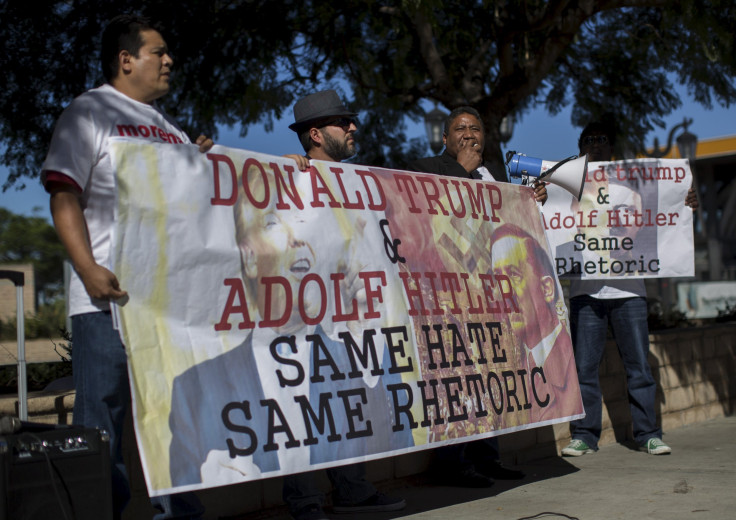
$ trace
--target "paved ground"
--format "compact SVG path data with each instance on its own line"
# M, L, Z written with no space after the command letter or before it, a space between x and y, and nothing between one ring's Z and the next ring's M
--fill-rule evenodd
M557 458L541 460L521 467L528 475L524 480L515 482L501 481L488 490L470 490L425 484L390 490L407 499L407 508L399 514L354 515L355 520L386 520L396 518L422 520L502 519L507 520L537 519L624 520L733 520L736 516L736 417L726 417L666 432L665 439L673 448L673 454L664 456L652 456L621 445L612 445L601 448L597 453L575 458ZM333 519L347 518L343 515L329 515ZM242 520L264 516L245 515ZM281 514L272 518L285 519L289 516Z

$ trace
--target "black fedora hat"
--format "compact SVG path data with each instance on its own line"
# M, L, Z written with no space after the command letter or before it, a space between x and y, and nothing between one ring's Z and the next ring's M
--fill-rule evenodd
M351 111L346 108L335 90L325 90L308 95L298 100L295 104L293 109L295 121L288 127L297 132L303 130L306 125L317 120L333 117L347 116L348 117L356 117L357 113Z

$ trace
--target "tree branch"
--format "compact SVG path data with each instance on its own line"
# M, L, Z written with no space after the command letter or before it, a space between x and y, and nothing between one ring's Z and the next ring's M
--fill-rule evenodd
M410 17L418 41L420 53L426 65L428 74L437 90L437 96L441 98L448 98L453 89L449 79L448 74L436 45L431 24L426 15L419 8Z

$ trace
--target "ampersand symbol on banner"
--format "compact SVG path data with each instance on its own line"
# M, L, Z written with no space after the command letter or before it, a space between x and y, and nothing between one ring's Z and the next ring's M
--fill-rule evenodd
M380 224L382 233L384 237L384 245L386 253L390 261L394 264L398 262L405 263L407 259L399 255L398 248L401 242L401 239L393 239L388 234L389 221L383 218L379 223Z
M609 200L608 199L609 195L603 193L604 188L602 186L600 189L599 187L597 201L600 204L608 204Z

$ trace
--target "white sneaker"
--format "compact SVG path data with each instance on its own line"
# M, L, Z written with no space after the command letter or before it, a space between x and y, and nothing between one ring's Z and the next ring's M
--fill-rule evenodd
M594 453L595 450L591 449L584 441L577 439L573 439L569 444L569 445L561 450L561 454L564 456L571 456L575 457L584 455L585 454Z
M660 439L655 437L651 437L641 449L646 451L650 454L655 455L660 455L669 454L673 451L669 446Z

